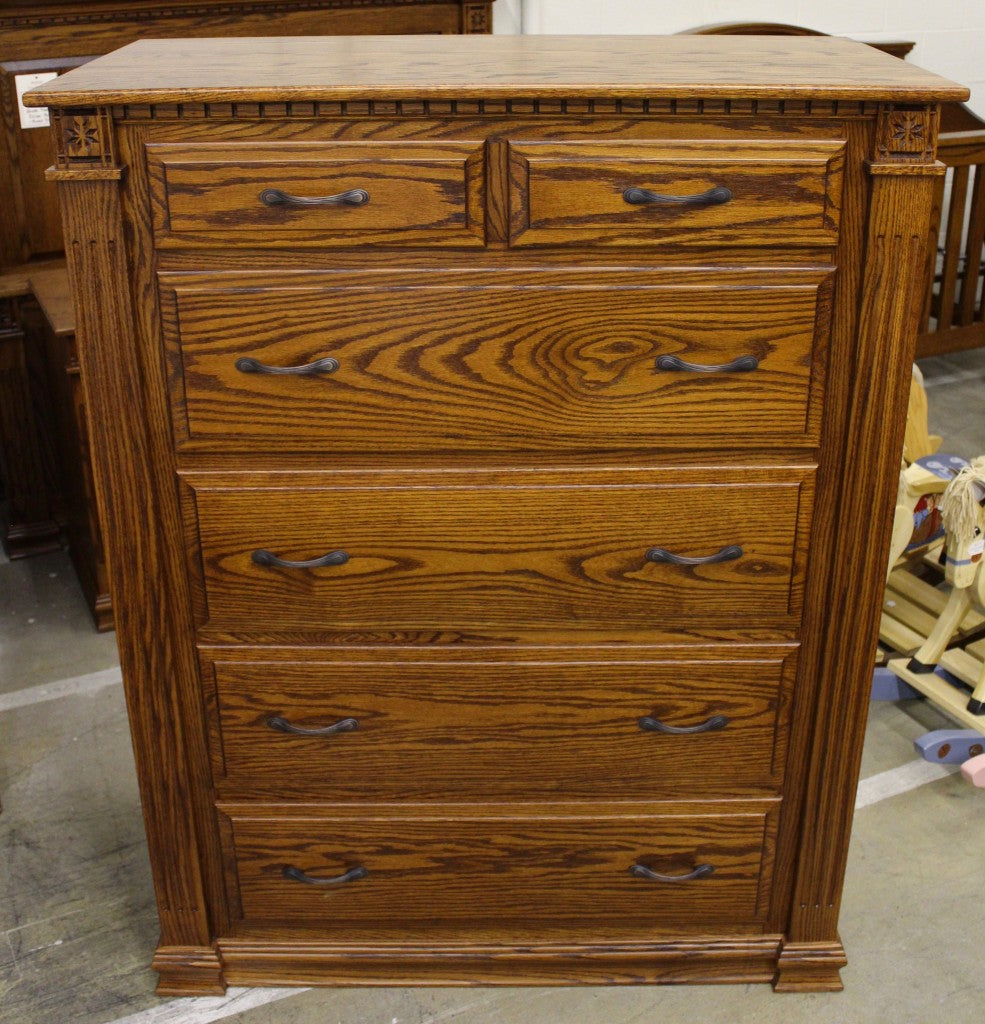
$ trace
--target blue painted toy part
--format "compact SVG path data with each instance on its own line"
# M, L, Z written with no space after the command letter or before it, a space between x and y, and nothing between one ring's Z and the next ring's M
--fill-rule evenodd
M985 753L985 735L975 730L942 729L929 732L914 741L915 750L927 761L946 764L960 764L972 757Z
M969 465L968 461L959 456L938 453L915 460L917 464L932 473L940 479L950 480L963 468Z
M895 701L911 699L921 699L925 696L887 668L882 666L874 668L871 696L872 701Z

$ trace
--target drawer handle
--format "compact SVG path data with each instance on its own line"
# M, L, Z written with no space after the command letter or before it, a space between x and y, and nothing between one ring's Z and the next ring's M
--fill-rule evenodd
M304 569L343 565L349 560L349 555L344 550L337 550L329 552L318 558L305 561L292 561L280 558L268 550L259 549L252 552L251 558L254 563L261 566L300 569Z
M743 549L737 545L728 545L711 555L698 557L681 556L659 547L650 548L646 554L647 561L657 563L667 563L675 565L692 566L719 563L739 559L743 554Z
M304 376L313 376L333 373L339 369L340 364L338 360L332 357L325 357L310 363L296 366L273 366L264 364L252 357L243 357L236 360L235 367L240 373Z
M630 867L629 871L635 877L653 881L669 883L679 883L707 877L714 873L715 869L713 865L705 863L697 865L692 871L681 875L667 875L656 872L642 864L636 863Z
M282 873L283 877L308 884L315 885L336 885L358 881L368 876L368 869L360 865L353 868L341 875L327 878L308 875L299 868L292 866L284 866Z
M358 721L354 718L345 718L328 726L319 728L308 728L297 726L280 716L273 716L266 719L266 724L270 729L301 736L330 736L342 733L358 730Z
M741 356L725 364L700 364L686 361L674 355L660 355L656 361L656 368L665 371L683 371L703 373L717 373L748 372L756 370L760 364L757 357L750 355Z
M715 715L708 718L705 722L692 726L675 726L669 725L652 716L645 716L638 719L638 726L643 731L657 732L670 735L691 735L724 729L730 721L728 717L723 715Z
M333 205L356 206L366 205L370 200L370 195L365 189L357 188L334 195L322 197L302 197L289 194L279 189L265 189L258 194L261 202L268 206L314 206Z
M716 186L703 193L686 196L665 195L657 193L638 187L631 187L624 190L623 198L626 203L633 205L646 205L650 204L700 207L725 204L733 198L733 193L726 186Z

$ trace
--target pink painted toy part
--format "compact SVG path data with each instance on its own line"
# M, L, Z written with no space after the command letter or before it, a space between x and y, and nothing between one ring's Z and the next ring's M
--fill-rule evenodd
M985 754L981 754L964 762L961 767L961 771L963 776L974 785L981 788L985 788Z

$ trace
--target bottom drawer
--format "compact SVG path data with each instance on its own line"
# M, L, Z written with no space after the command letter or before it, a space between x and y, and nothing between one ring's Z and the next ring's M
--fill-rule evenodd
M338 935L340 929L386 929L398 925L447 931L516 927L519 931L556 923L562 935L578 935L578 927L630 928L700 930L712 925L761 922L767 910L773 831L771 805L747 803L748 811L697 804L659 814L628 811L549 815L519 817L509 812L411 816L382 814L380 807L361 815L313 817L273 812L270 817L233 812L229 820L231 911L245 925L316 928Z

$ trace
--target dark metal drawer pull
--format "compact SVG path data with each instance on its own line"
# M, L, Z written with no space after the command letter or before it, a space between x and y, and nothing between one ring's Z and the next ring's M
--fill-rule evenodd
M632 205L642 205L651 204L699 207L725 204L733 198L733 193L726 186L716 186L705 192L688 196L663 195L638 187L631 187L624 190L623 195L624 201Z
M251 357L242 357L237 359L234 365L239 372L261 374L304 376L313 376L333 373L339 369L340 364L338 360L332 357L325 357L310 363L296 366L273 366L264 364Z
M268 550L260 549L253 551L251 558L254 563L261 566L300 569L304 569L343 565L350 559L346 551L338 550L329 552L319 558L303 561L292 561L280 558Z
M354 718L345 718L329 726L318 728L308 728L297 726L280 716L273 716L266 719L266 725L274 730L301 736L316 736L323 737L358 730L358 721Z
M656 361L656 369L670 371L683 371L703 373L717 373L748 372L756 370L760 364L757 357L750 355L741 356L725 364L701 364L685 361L674 355L660 355Z
M291 195L279 189L265 189L259 193L259 200L267 206L316 206L331 205L360 206L369 203L370 195L365 189L357 188L334 195L322 197L304 197Z
M706 863L698 865L690 872L680 875L666 875L656 872L642 864L634 863L629 870L634 877L668 883L678 883L707 877L714 873L714 866Z
M714 554L700 557L690 557L678 555L659 547L650 548L646 554L647 561L658 563L668 563L676 565L692 566L719 563L739 559L743 554L743 549L737 545L727 545Z
M644 731L658 732L670 735L691 735L724 729L729 724L729 718L723 715L713 715L704 722L693 726L675 726L669 725L651 716L645 716L638 719L638 727Z
M282 873L283 877L308 884L315 885L337 885L361 880L369 874L368 869L362 866L355 867L341 875L327 878L312 876L307 874L299 868L291 866L284 866Z

